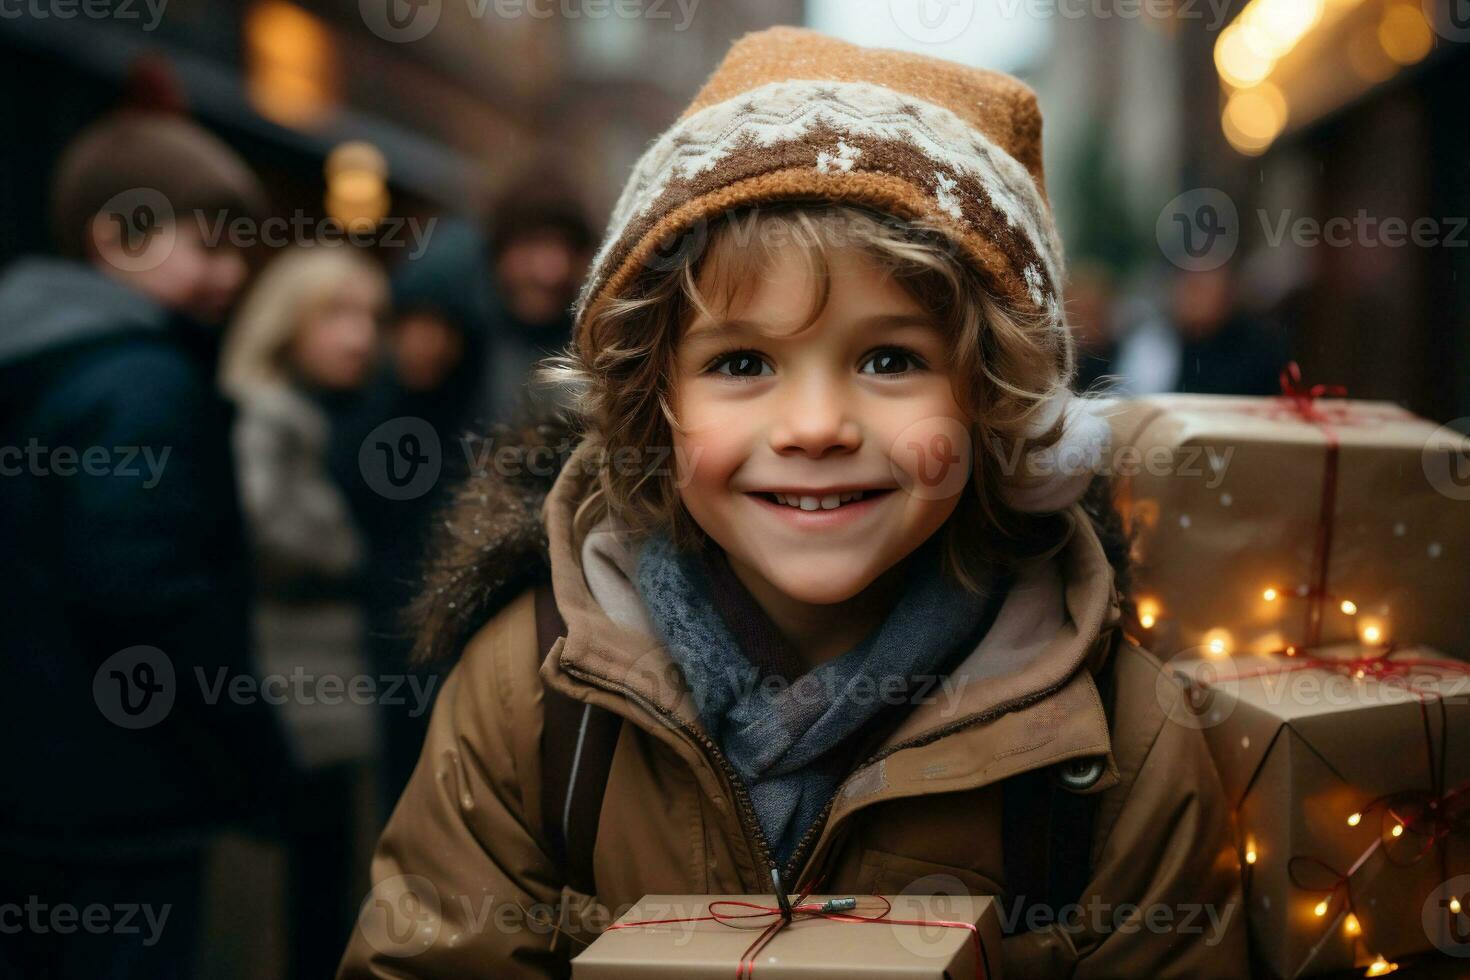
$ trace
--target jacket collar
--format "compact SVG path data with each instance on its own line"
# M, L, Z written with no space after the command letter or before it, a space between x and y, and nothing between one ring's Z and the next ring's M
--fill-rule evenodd
M849 778L835 808L840 811L899 796L974 788L1027 769L1085 756L1101 757L1104 771L1093 792L1118 783L1120 777L1112 755L1108 724L1091 672L1105 655L1120 617L1113 572L1089 519L1078 509L1076 534L1057 556L1021 569L994 625L978 647L886 736L867 764ZM692 697L679 670L657 638L631 580L638 542L626 531L605 523L591 530L580 544L573 539L573 517L592 477L590 446L582 445L569 460L543 505L555 599L566 623L565 641L541 668L545 682L573 697L600 704L665 737L671 727L702 733Z

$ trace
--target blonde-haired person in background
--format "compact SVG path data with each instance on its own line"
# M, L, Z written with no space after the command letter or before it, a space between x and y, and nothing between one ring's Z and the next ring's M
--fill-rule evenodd
M292 802L286 833L289 848L286 914L292 977L318 977L331 973L353 910L352 875L362 864L358 839L368 762L373 758L375 716L371 705L348 696L354 677L367 674L359 583L366 551L344 495L328 476L329 403L365 385L376 362L379 324L388 306L388 284L380 267L362 252L348 246L301 246L277 257L262 273L230 329L223 356L222 383L239 408L234 444L258 590L254 617L259 671L268 679L285 678L284 717L306 772Z

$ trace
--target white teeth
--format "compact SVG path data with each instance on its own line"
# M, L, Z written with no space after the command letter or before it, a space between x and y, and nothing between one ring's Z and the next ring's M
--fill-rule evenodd
M777 503L807 511L835 509L843 504L863 499L864 491L852 491L821 496L789 494L774 492L773 495Z

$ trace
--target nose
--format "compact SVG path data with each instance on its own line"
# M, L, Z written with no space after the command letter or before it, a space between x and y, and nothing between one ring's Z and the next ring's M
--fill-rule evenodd
M861 427L852 413L848 398L838 381L812 376L794 386L780 408L776 423L770 430L771 449L782 455L804 455L814 459L858 450L862 440Z

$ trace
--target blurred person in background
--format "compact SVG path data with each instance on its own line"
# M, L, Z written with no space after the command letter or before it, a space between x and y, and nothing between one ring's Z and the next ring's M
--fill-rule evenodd
M228 146L182 115L177 99L162 98L113 113L83 130L64 151L53 176L52 231L63 257L21 260L0 276L0 540L8 559L0 573L0 670L0 735L7 757L0 787L0 901L38 906L43 928L8 929L0 949L0 976L181 979L195 975L207 845L227 822L260 814L292 775L292 760L277 717L265 701L219 694L250 675L247 555L229 445L230 414L215 385L219 327L248 276L243 256L204 231L259 214L263 193L253 173ZM53 910L139 909L134 929L44 929Z
M556 400L554 393L527 385L531 369L543 356L560 353L571 338L571 308L589 264L594 243L593 231L571 184L543 169L516 182L503 195L492 213L489 255L492 290L484 417L487 422L506 422Z
M1065 297L1067 319L1077 346L1077 370L1073 385L1077 392L1087 392L1115 371L1114 362L1117 355L1117 343L1115 338L1114 287L1109 270L1098 264L1081 262L1071 271Z
M364 582L369 654L380 676L410 676L409 696L379 703L382 760L378 783L382 819L386 818L416 764L429 717L432 697L442 678L437 668L415 667L408 656L413 640L401 612L420 586L420 566L432 518L446 498L449 485L469 467L464 438L475 427L486 363L485 246L479 230L470 222L441 219L424 252L396 270L392 284L393 308L385 335L385 359L366 396L342 415L334 432L333 471L347 493L364 532L369 555ZM374 430L397 419L427 422L436 435L443 466L439 479L420 493L387 494L376 478L383 461L376 453Z
M373 705L351 695L355 678L368 675L360 595L367 550L344 495L329 475L329 415L327 405L369 381L388 298L386 278L375 262L350 246L307 245L281 254L264 270L229 330L223 364L223 384L240 408L234 444L255 561L258 593L255 622L261 672L269 676L305 676L302 688L289 687L284 716L306 772L291 804L288 825L287 923L292 977L328 976L355 912L354 874L362 867L362 800L375 747Z
M1247 314L1238 300L1234 275L1229 264L1214 269L1198 271L1180 270L1174 278L1171 295L1172 324L1180 343L1179 368L1174 390L1189 393L1244 395L1270 395L1280 393L1279 375L1288 358L1285 344L1277 330Z

